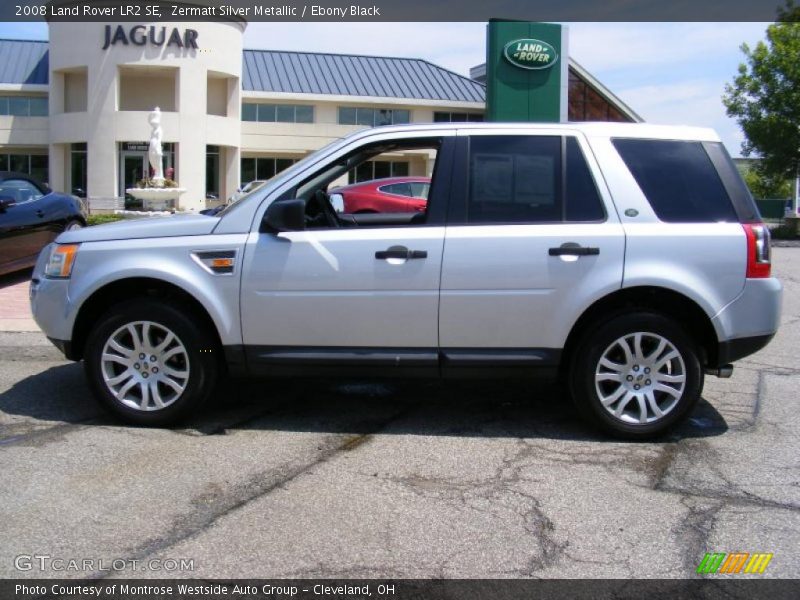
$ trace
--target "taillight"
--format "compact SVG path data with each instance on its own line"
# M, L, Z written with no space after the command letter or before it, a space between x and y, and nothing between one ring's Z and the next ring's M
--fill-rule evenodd
M747 223L742 225L745 231L747 239L747 263L746 278L767 278L771 276L770 248L770 235L768 227L762 223L757 223L753 224Z

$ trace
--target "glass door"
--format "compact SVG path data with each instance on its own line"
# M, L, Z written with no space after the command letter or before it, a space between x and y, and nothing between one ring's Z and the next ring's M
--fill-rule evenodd
M120 153L120 196L130 199L124 190L134 187L138 181L144 178L147 166L147 152L124 151Z

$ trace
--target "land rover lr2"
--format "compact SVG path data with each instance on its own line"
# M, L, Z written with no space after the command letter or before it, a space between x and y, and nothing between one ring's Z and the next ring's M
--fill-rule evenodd
M687 416L699 398L706 374L730 376L733 362L764 347L778 328L782 287L771 275L769 233L721 141L711 130L638 124L448 124L383 127L359 131L306 157L215 216L194 215L132 220L65 233L42 252L32 277L31 304L37 324L69 360L83 360L92 391L105 406L130 423L159 425L171 423L198 409L222 377L296 375L490 377L550 375L562 377L564 392L591 421L616 435L637 438L658 434ZM336 186L393 175L431 176L425 211L344 214Z

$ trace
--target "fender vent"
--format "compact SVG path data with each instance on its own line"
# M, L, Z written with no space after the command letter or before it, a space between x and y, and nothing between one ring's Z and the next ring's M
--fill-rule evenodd
M233 274L236 261L236 250L217 250L215 251L208 251L196 252L192 254L194 260L210 273L223 275L228 274Z

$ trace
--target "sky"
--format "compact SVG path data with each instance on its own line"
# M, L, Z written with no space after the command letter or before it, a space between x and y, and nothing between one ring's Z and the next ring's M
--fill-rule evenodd
M732 80L743 57L740 47L743 42L753 45L763 38L768 23L569 23L570 56L579 63L648 122L712 127L718 132L731 154L739 156L743 137L737 123L726 116L721 100L725 84ZM485 61L485 23L311 23L250 23L245 33L244 46L248 48L313 51L423 58L463 75L468 75L469 68ZM36 23L0 23L0 37L31 39L47 39L47 25Z

